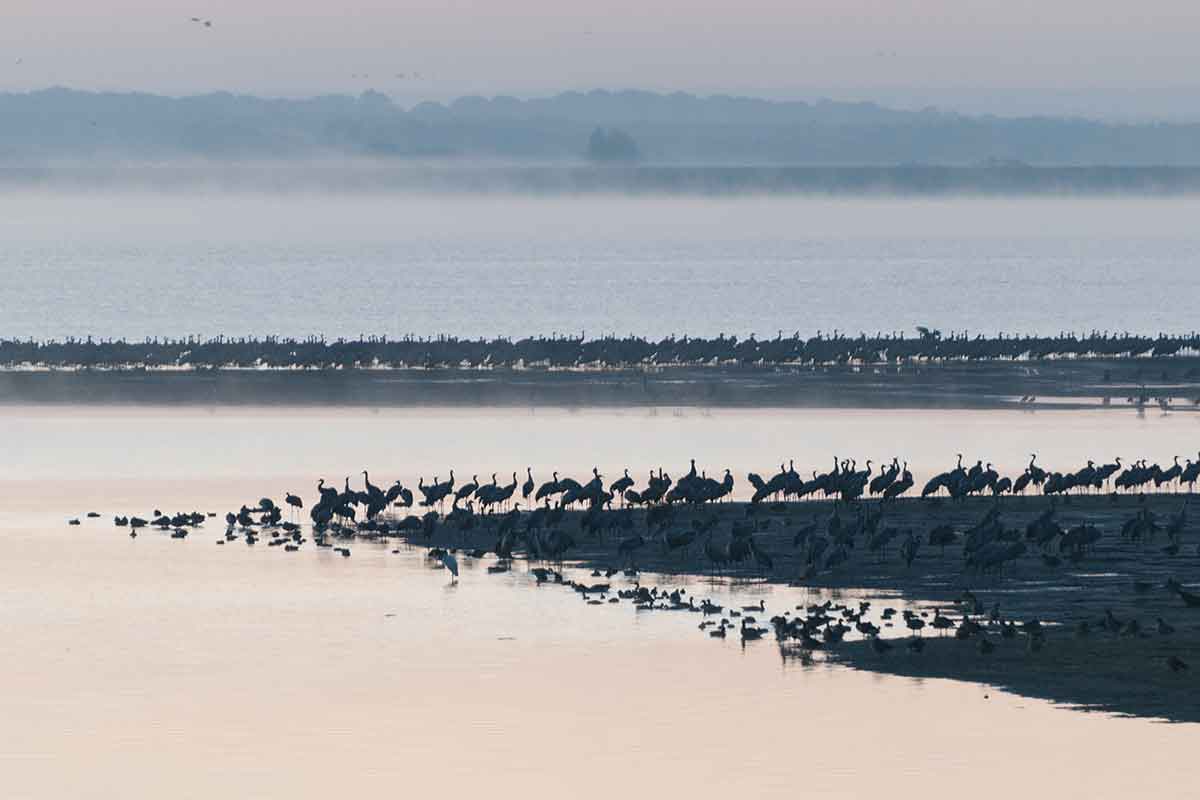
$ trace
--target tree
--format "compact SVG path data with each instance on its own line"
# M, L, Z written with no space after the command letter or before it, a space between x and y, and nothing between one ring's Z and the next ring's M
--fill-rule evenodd
M597 127L592 133L589 139L587 155L590 160L605 163L627 163L637 161L640 156L638 147L634 139L627 133L618 129Z

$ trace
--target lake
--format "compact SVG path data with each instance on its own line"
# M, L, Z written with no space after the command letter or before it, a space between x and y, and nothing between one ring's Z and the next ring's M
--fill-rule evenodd
M588 605L565 589L538 586L522 565L501 576L468 558L456 584L414 549L355 541L350 559L325 550L214 545L222 530L216 519L183 541L114 528L112 515L184 510L223 512L292 490L311 503L317 478L390 481L518 474L586 476L595 465L611 480L627 467L640 484L651 467L682 475L693 456L712 476L731 468L744 497L748 470L768 476L791 457L803 476L840 458L908 459L918 485L961 453L1014 475L1036 451L1047 470L1142 457L1164 464L1199 450L1195 414L1111 411L534 409L138 408L5 406L0 412L6 458L0 460L0 795L21 798L394 796L399 793L502 797L563 792L588 799L630 791L687 796L840 797L1186 796L1197 735L1193 727L1084 713L962 682L889 677L785 657L774 641L715 641L697 629L696 615ZM564 332L698 335L939 328L1050 333L1066 330L1190 331L1200 290L1200 198L1076 197L1005 198L544 196L219 191L0 191L0 337L365 334L491 336ZM664 577L660 583L731 604L766 603L766 615L830 597L849 602L862 594ZM93 509L101 518L65 524Z
M211 190L190 192L0 190L0 337L247 335L400 335L517 336L551 333L772 336L781 331L906 331L922 324L950 330L1055 334L1062 331L1188 332L1194 327L1194 298L1200 295L1200 234L1195 225L1200 197L970 197L674 196L252 192Z

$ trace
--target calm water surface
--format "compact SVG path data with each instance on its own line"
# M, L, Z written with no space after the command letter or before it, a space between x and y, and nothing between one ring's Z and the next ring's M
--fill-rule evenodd
M908 462L918 486L934 473L953 467L958 452L967 464L990 460L1002 474L1019 474L1035 451L1044 469L1079 469L1088 458L1102 464L1118 457L1171 463L1172 457L1193 458L1200 449L1200 415L1110 408L1085 411L864 410L610 409L444 409L113 408L96 406L56 408L0 407L9 459L0 459L0 480L195 479L243 477L255 501L264 493L309 492L319 476L332 483L371 469L375 483L448 477L452 467L461 483L476 473L486 481L494 471L502 483L529 465L540 483L555 470L584 479L595 465L612 481L626 468L642 483L648 469L663 467L677 477L686 472L690 457L716 477L731 468L742 490L748 470L770 477L788 459L802 475L831 468L834 457L857 459L859 469L897 457ZM287 478L287 487L270 482L275 475Z
M1200 198L913 198L516 196L198 193L46 193L0 191L0 337L327 334L511 336L557 332L773 336L777 332L911 330L917 324L982 331L1057 333L1061 330L1191 331L1200 283Z
M5 797L67 798L395 796L404 793L515 797L567 791L579 797L609 797L633 787L652 796L905 797L1186 797L1197 729L1075 712L961 683L881 677L784 660L773 643L716 642L698 632L693 614L639 614L626 605L591 607L561 588L537 587L523 571L497 577L470 563L455 586L414 552L357 543L349 560L330 553L214 545L215 529L176 542L151 533L132 541L106 519L68 529L64 519L93 508L106 514L182 508L220 511L267 494L310 487L313 476L373 468L376 482L448 463L574 465L586 452L601 464L637 463L655 453L674 464L703 443L702 457L734 464L824 451L831 440L904 450L919 460L945 459L946 445L980 447L1017 461L1031 439L1074 458L1102 439L1159 459L1195 434L1194 419L1124 415L906 412L881 420L847 413L731 413L682 419L606 413L524 415L514 412L206 412L5 409L6 457L0 465L0 686L0 786ZM711 587L701 580L692 590L782 611L820 596L782 587Z

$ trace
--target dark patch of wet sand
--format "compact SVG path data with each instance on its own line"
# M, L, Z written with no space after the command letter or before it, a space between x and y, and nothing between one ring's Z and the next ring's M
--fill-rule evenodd
M814 519L824 534L835 505L827 501L790 502L754 516L764 527L753 536L775 562L770 570L755 565L754 560L719 570L719 580L734 582L751 592L756 583L784 583L840 592L888 597L942 612L957 622L965 611L982 620L996 602L1005 620L1041 620L1047 627L1043 651L1028 654L1024 634L1005 641L993 629L988 637L999 646L989 657L979 656L975 639L961 642L929 635L926 653L910 657L897 640L895 650L880 658L862 642L845 642L831 657L856 668L893 674L975 681L1064 704L1177 721L1200 721L1200 608L1190 608L1164 585L1169 577L1200 594L1200 558L1196 521L1186 525L1178 555L1167 554L1164 534L1152 542L1134 543L1120 538L1121 523L1145 507L1155 512L1163 523L1182 507L1189 495L1165 493L1142 497L1097 495L1057 499L1055 516L1064 529L1083 522L1099 526L1103 538L1076 562L1064 557L1056 567L1047 564L1036 546L998 574L980 574L964 569L962 539L942 550L924 543L931 528L949 523L959 533L979 521L994 504L990 498L926 501L910 498L884 504L882 527L912 529L924 542L911 568L898 556L898 538L885 553L871 553L861 535L844 565L800 579L807 570L804 548L791 545L796 531ZM688 576L695 581L715 574L704 554L702 536L685 551L670 552L646 530L640 510L633 531L651 540L632 559L638 569L663 576ZM626 566L616 549L622 534L588 538L579 531L580 512L569 512L559 527L579 541L569 554L573 566L602 570ZM688 529L692 520L717 515L714 543L728 542L732 525L747 520L745 503L727 503L680 510L668 530ZM1051 504L1044 496L1005 497L1000 504L1003 527L1021 529ZM490 547L494 541L484 525L467 535L441 525L433 537L411 536L413 545ZM1143 635L1123 636L1103 631L1098 624L1108 610L1121 621L1138 620ZM1170 654L1183 659L1192 668L1176 674L1166 666ZM1160 616L1176 629L1171 636L1160 636L1155 629ZM1090 623L1092 634L1076 641L1074 631L1079 622ZM840 517L850 523L858 512L854 506L841 506ZM978 601L977 609L961 600L968 589ZM884 636L907 634L899 621ZM879 623L877 607L870 617ZM767 608L768 615L786 610Z
M367 406L390 407L451 406L653 407L659 406L798 408L1096 408L1133 409L1139 396L1157 414L1157 398L1170 398L1174 410L1194 410L1200 397L1200 357L1145 358L776 366L685 366L591 370L490 369L162 370L94 370L0 371L0 404L266 405L271 406Z
M1192 625L1167 638L1150 633L1143 638L1130 638L1095 632L1082 639L1063 631L1047 633L1041 651L1029 652L1025 635L1006 640L992 633L988 638L997 648L986 656L979 651L977 639L961 641L948 637L925 636L926 645L922 653L911 653L899 645L882 656L875 653L865 641L846 642L830 654L830 660L865 671L923 679L948 679L978 683L1023 696L1041 699L1077 709L1156 718L1172 722L1200 722L1200 701L1196 697L1200 682L1200 627ZM1171 655L1182 659L1191 669L1174 673L1166 664Z

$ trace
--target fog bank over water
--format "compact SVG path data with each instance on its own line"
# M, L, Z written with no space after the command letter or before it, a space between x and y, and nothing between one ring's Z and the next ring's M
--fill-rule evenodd
M602 164L437 158L408 160L333 157L246 161L171 160L158 163L64 161L0 167L0 191L115 192L185 192L192 191L261 192L406 193L568 195L578 194L735 196L740 195L841 195L944 196L971 195L1024 196L1116 195L1200 195L1200 166L1063 166L1033 167L1023 163L993 162L971 165L837 165L825 166L678 164Z
M1063 330L1190 331L1194 326L1194 299L1200 295L1200 234L1195 227L1200 198L1104 197L741 197L313 192L78 192L14 190L0 191L0 309L0 335L8 337L238 335L399 335L520 336L556 332L773 336L777 332L910 330L919 323L949 329L1054 333Z

